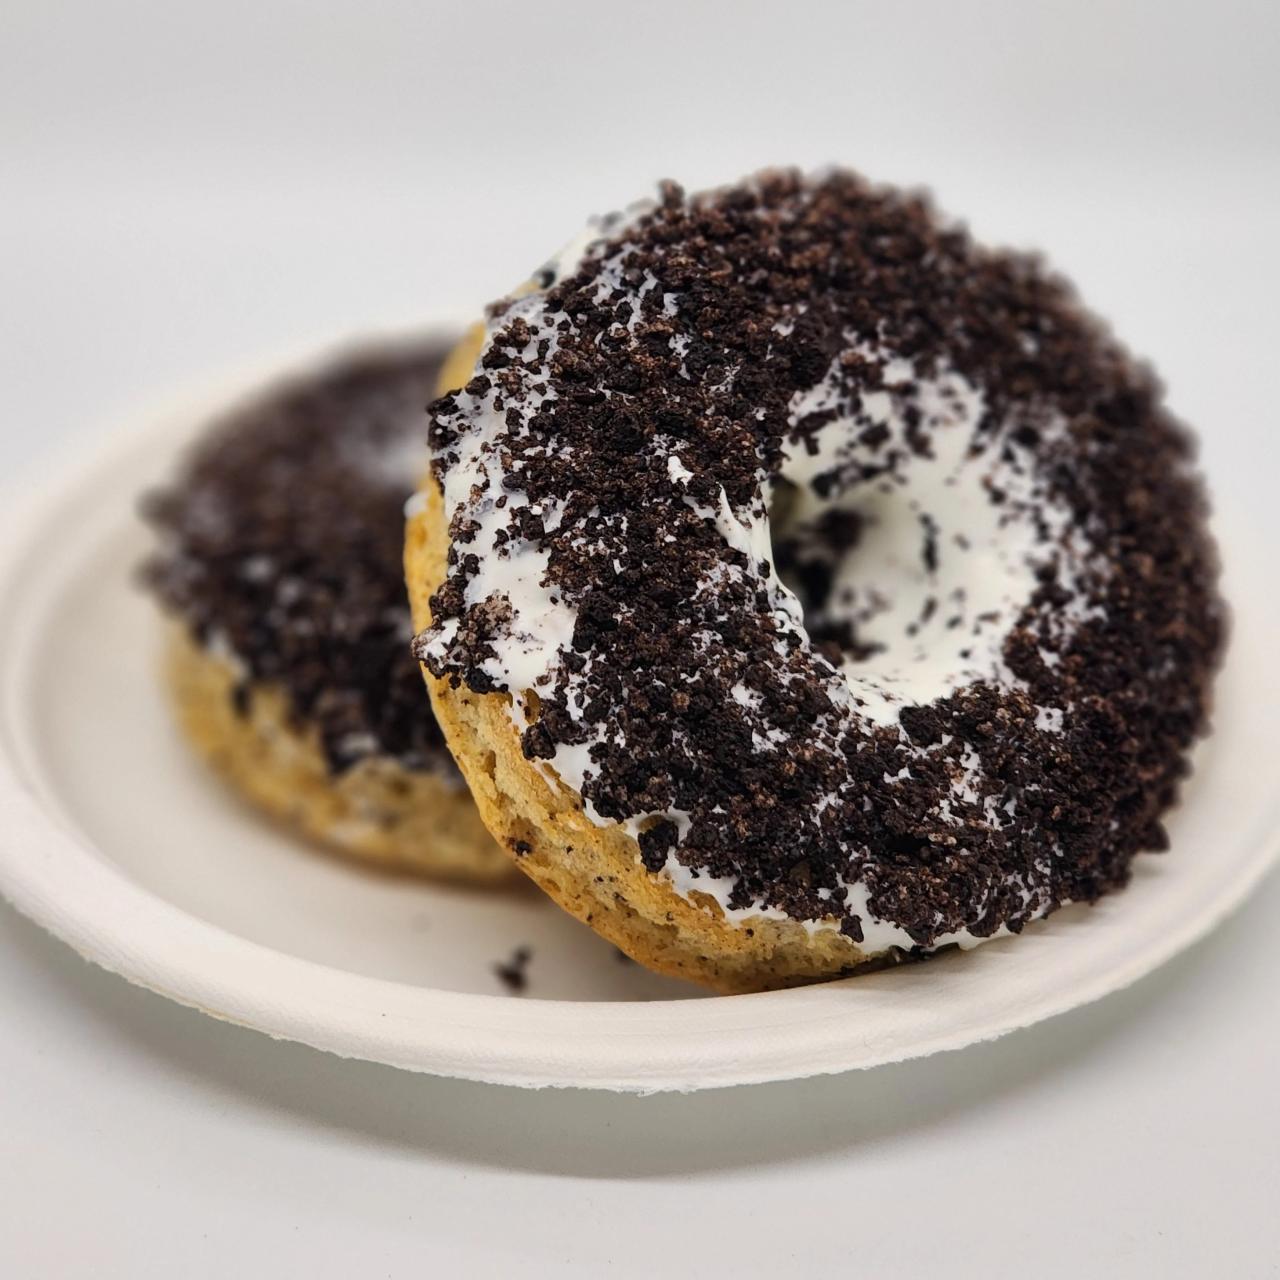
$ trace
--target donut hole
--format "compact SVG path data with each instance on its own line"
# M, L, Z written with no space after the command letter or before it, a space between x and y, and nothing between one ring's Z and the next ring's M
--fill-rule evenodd
M778 484L770 514L774 563L780 579L799 601L810 640L835 666L866 661L884 650L883 642L859 640L854 616L843 606L849 603L847 591L839 589L840 570L848 557L854 555L864 528L864 519L856 509L829 511L817 520L802 523L795 518L797 487L784 480Z
M775 478L769 497L769 533L776 573L802 606L804 625L814 648L844 675L857 701L877 718L892 723L903 704L932 702L975 680L994 678L1003 663L1004 641L1038 586L1038 576L1055 555L1070 516L1052 509L1035 486L1027 455L983 438L959 423L938 427L925 450L899 453L892 470L865 467L850 474L829 476L821 487Z

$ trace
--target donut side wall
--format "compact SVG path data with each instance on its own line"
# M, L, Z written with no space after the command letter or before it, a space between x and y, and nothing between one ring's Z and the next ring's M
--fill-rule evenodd
M180 624L173 623L167 640L166 679L179 721L189 741L214 770L262 810L333 849L386 868L475 883L499 882L512 874L506 860L479 819L466 791L454 775L407 769L388 756L368 757L334 779L315 726L297 726L286 693L269 685L256 686L247 707L240 711L235 694L242 678L234 668L196 642Z

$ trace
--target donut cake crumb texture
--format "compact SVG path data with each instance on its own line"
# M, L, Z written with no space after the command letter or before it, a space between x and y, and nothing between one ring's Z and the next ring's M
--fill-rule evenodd
M389 867L459 880L489 882L510 876L510 863L482 825L427 707L409 645L412 631L402 577L403 506L425 467L424 408L436 391L443 350L434 343L355 355L268 392L230 415L202 437L174 486L148 497L144 510L162 538L143 575L172 617L165 661L168 686L185 736L220 773L263 809L334 848Z
M1163 408L1160 385L1035 257L983 249L917 197L871 186L853 174L773 172L697 197L667 183L657 198L595 224L539 276L535 291L496 304L472 351L472 378L431 407L432 475L410 524L406 558L415 625L436 714L488 826L551 896L643 963L733 992L834 976L866 961L1013 934L1067 902L1089 902L1126 884L1135 855L1166 846L1161 817L1175 800L1190 744L1203 732L1224 629L1215 558L1189 435Z

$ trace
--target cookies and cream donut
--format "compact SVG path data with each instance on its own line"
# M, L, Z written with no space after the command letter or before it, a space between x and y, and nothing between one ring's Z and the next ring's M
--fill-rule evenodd
M187 736L246 796L334 847L384 864L459 879L489 881L510 874L509 862L483 827L432 718L409 646L412 632L401 567L405 503L425 466L425 407L435 394L445 348L433 343L356 355L262 396L210 428L171 487L148 498L147 515L161 534L161 548L146 567L146 578L173 618L167 661L170 687Z
M983 249L917 197L874 187L844 171L807 179L782 171L693 198L675 187L590 232L540 276L536 291L494 306L465 387L432 407L433 472L409 529L409 585L436 712L489 826L548 893L642 962L733 992L837 975L870 960L1013 934L1067 902L1091 902L1126 883L1135 854L1165 846L1162 822L1204 724L1222 627L1215 558L1189 436L1162 406L1160 386L1034 257Z

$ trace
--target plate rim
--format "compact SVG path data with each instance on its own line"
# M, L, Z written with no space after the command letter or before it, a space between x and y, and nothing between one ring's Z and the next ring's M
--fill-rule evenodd
M1140 979L1210 932L1251 894L1280 854L1280 789L1261 802L1237 871L1193 914L1131 955L1125 964L989 1015L976 1031L932 1016L893 973L770 993L645 1002L530 1000L444 990L358 974L267 947L195 916L137 883L103 856L43 797L38 760L22 734L23 622L18 609L0 611L0 896L87 959L128 981L217 1018L337 1054L421 1072L524 1087L583 1087L628 1092L684 1091L836 1073L924 1056L988 1040L1094 1001ZM0 526L0 601L22 592L41 533L96 478L157 446L170 458L200 426L238 403L345 354L458 332L463 322L452 315L414 326L376 330L266 362L152 412L131 415L130 428L108 432L97 447L51 450L36 464L46 477L11 498ZM842 1001L877 1003L882 992L919 1025L913 1038L867 1037ZM945 962L984 973L1009 945L997 942ZM1090 909L1089 919L1107 916L1138 887ZM1220 694L1239 659L1237 636L1217 684ZM1234 552L1251 544L1243 537L1221 539ZM1249 593L1248 608L1263 610L1258 593Z

